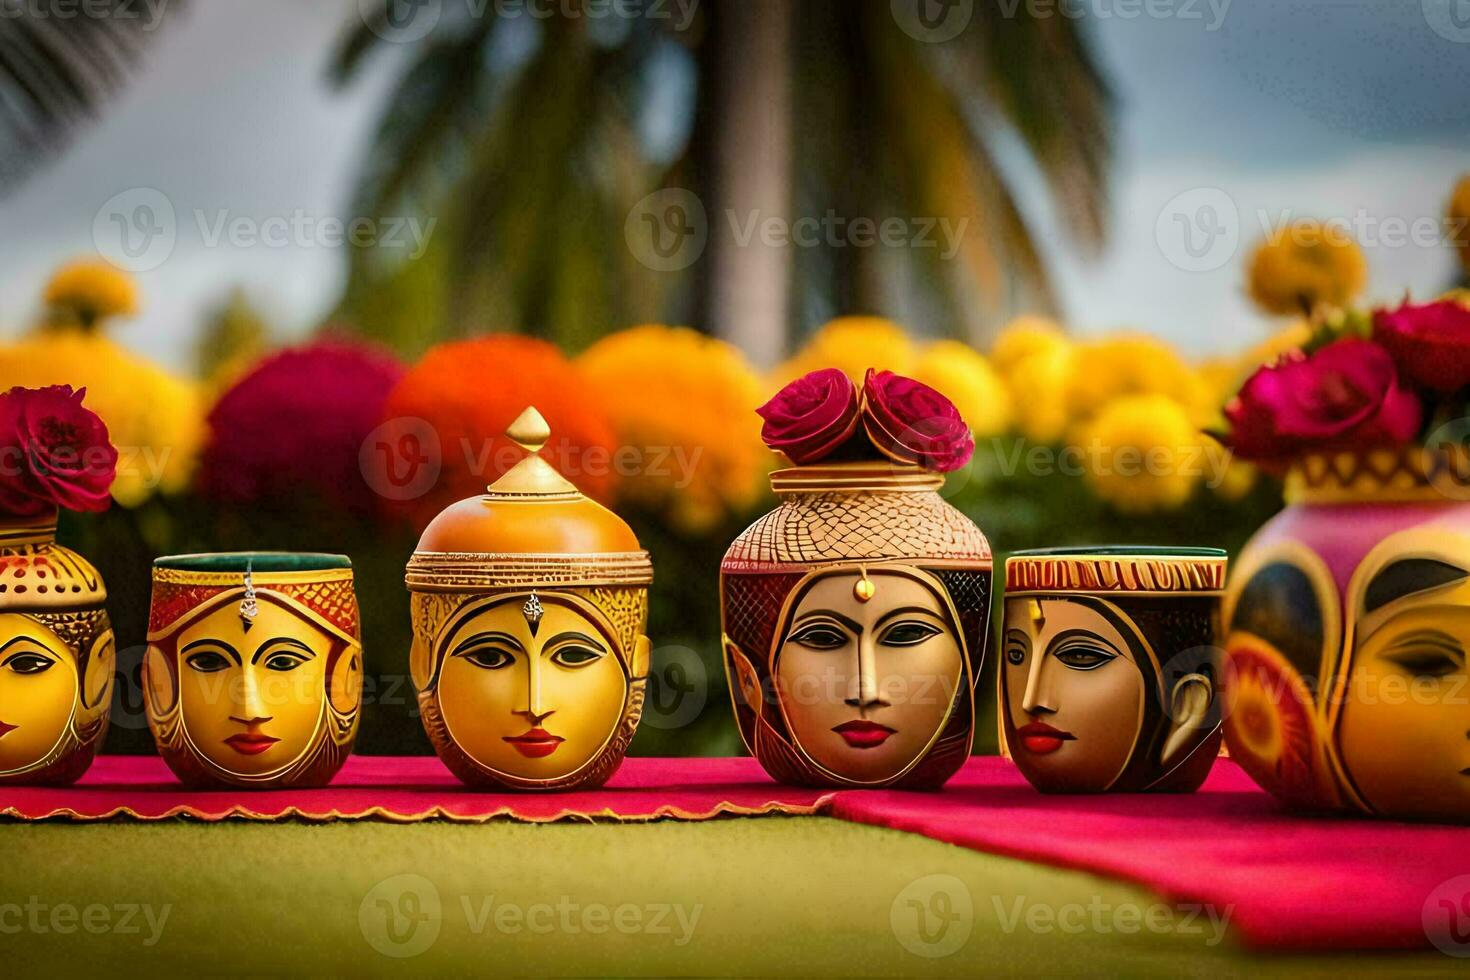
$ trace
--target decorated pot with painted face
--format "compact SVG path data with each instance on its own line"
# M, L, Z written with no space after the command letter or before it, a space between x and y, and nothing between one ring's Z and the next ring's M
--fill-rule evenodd
M1026 779L1043 792L1072 793L1162 791L1193 792L1207 776L1220 747L1220 658L1216 643L1226 570L1226 553L1212 549L1125 547L1020 551L1007 559L999 693L1002 733L1009 753Z
M143 678L148 722L161 757L184 783L191 786L273 788L327 785L351 752L359 723L364 665L351 563L344 555L253 552L172 556L156 559Z
M1401 450L1308 457L1287 477L1288 506L1253 537L1235 565L1225 604L1228 661L1225 733L1230 753L1256 781L1292 807L1311 810L1338 809L1390 817L1470 822L1470 559L1470 469L1464 457L1408 447Z
M581 493L537 453L551 436L547 422L530 407L506 431L529 454L481 495L452 504L426 527L406 572L413 618L412 672L426 731L445 765L469 785L518 790L566 790L601 786L619 767L641 716L648 671L649 643L645 634L652 563L626 522Z
M773 473L772 486L782 503L739 536L727 551L720 573L725 655L736 719L746 747L775 779L798 785L938 789L968 758L974 728L973 682L986 646L992 567L989 545L978 527L941 497L942 475L919 466L873 460L798 466Z
M101 745L107 728L115 666L115 644L106 609L106 589L96 570L82 556L55 543L56 520L54 512L47 517L0 521L0 784L54 785L72 783L86 771Z

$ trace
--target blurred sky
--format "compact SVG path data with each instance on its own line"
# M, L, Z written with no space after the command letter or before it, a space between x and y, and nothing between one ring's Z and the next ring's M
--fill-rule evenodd
M1264 337L1272 328L1246 303L1242 286L1242 255L1267 229L1291 216L1347 217L1366 245L1373 299L1439 292L1455 275L1450 249L1394 242L1395 224L1438 220L1455 177L1470 170L1470 2L1448 0L1213 0L1149 0L1160 16L1123 16L1146 6L1138 0L1075 0L1119 102L1118 160L1114 175L1112 232L1101 257L1078 257L1032 178L1025 179L1021 196L1052 263L1067 317L1079 334L1126 326L1157 333L1197 355L1234 350ZM135 187L157 188L177 213L177 244L162 265L139 274L146 312L114 330L122 342L177 367L186 367L203 314L239 283L287 336L307 331L334 304L345 274L344 255L336 248L208 245L206 232L220 217L345 216L352 182L395 65L386 57L344 94L327 87L324 69L342 25L356 15L356 1L196 0L157 37L145 70L69 150L0 204L0 336L14 336L31 320L44 277L60 260L94 251L94 219L107 201ZM1196 251L1183 250L1187 231Z

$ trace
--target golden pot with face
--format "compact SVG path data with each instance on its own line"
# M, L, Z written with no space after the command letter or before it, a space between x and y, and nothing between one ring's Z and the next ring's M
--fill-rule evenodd
M78 554L55 543L55 515L49 518L0 523L0 784L59 785L72 783L86 771L101 745L107 729L115 667L115 642L105 607L106 589L96 570Z
M1217 645L1226 566L1226 553L1214 549L1121 547L1093 549L1051 549L1016 553L1007 559L999 698L1004 744L1024 776L1041 791L1070 793L1160 791L1193 792L1209 774L1221 740L1219 695L1221 656Z
M342 555L253 552L172 556L155 561L147 649L143 671L147 716L159 753L186 785L272 788L325 786L351 753L360 718L364 667L351 561Z
M649 641L645 634L652 564L629 527L610 511L583 495L537 453L551 435L546 421L529 407L506 433L529 454L482 495L453 504L429 523L407 568L414 634L410 665L426 730L444 764L467 784L513 790L566 790L601 786L620 765L641 715L648 669Z
M955 773L969 755L974 726L973 685L987 644L992 563L988 542L978 528L938 494L943 476L914 466L877 462L850 462L792 467L772 474L772 486L783 502L740 535L727 551L721 570L722 617L727 668L737 722L747 748L778 781L808 785L934 789Z

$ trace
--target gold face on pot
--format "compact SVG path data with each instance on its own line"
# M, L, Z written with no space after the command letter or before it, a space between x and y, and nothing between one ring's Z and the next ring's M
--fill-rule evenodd
M647 591L653 569L627 524L580 493L536 453L550 435L544 419L530 408L506 432L529 454L482 495L453 504L427 526L407 570L414 629L411 666L426 731L444 763L467 784L522 790L556 790L600 786L619 766L641 715L648 666Z
M797 747L814 765L839 778L861 783L880 783L899 777L920 759L938 737L967 681L966 659L952 604L938 582L917 569L901 566L862 566L815 571L791 594L773 659L778 703Z
M1029 782L1049 793L1193 789L1206 777L1219 739L1219 658L1214 646L1220 590L1224 580L1224 554L1203 549L1173 550L1130 548L1091 552L1055 551L1019 552L1008 560L1000 687L1002 722L1010 754Z
M360 710L363 669L350 567L341 556L259 554L209 555L160 559L156 569L152 627L144 670L150 723L164 759L187 783L259 786L321 785L328 781L349 753Z
M87 769L106 729L115 667L115 642L103 604L106 593L95 570L78 555L54 543L54 522L41 525L0 529L0 783L59 784L73 781Z

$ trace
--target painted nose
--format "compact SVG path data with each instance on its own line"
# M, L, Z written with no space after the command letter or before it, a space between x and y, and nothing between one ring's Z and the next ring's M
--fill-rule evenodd
M524 706L513 713L527 718L533 726L539 725L542 720L552 714L554 710L546 709L542 703L540 658L532 655L529 659L526 693L526 702Z
M1048 657L1043 654L1031 657L1022 703L1022 710L1030 715L1054 714L1056 710L1048 682L1049 678L1045 668Z
M266 709L266 704L256 677L256 671L246 668L241 679L242 685L242 695L240 703L241 714L254 719L269 720L270 716Z
M862 709L887 704L880 696L876 662L876 650L870 634L865 633L858 641L855 679L856 687L855 695L845 699L845 704Z

